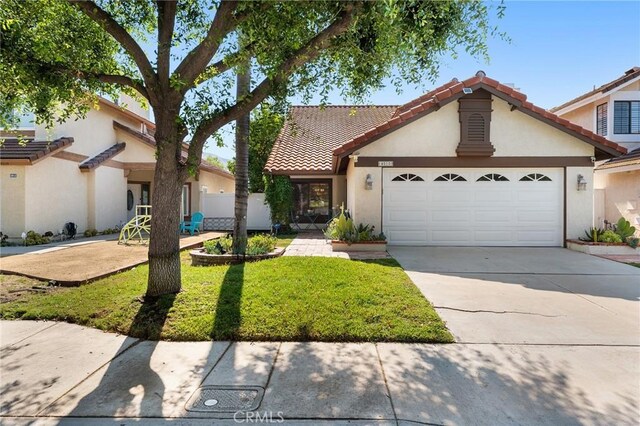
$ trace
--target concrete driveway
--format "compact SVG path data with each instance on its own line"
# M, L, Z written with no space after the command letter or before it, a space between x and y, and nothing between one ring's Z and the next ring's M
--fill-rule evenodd
M400 263L414 282L432 303L460 343L475 343L591 345L640 345L640 269L608 260L559 248L393 247L389 251Z

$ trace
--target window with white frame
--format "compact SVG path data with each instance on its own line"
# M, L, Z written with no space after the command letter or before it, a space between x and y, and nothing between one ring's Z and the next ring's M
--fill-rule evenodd
M614 134L640 134L640 101L614 101Z

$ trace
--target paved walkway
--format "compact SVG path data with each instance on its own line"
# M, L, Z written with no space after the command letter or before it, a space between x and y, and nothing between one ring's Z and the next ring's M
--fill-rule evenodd
M301 231L287 248L284 256L305 256L336 257L357 260L374 259L391 258L387 252L334 252L329 241L324 236L321 232L307 231Z
M47 281L53 280L63 285L76 285L95 280L144 263L148 262L148 246L142 245L118 245L116 234L108 237L82 240L42 246L37 250L0 259L0 273L20 275ZM199 246L203 241L224 235L224 233L206 232L200 235L190 236L182 236L180 240L181 249Z
M117 424L159 424L161 416L178 425L233 424L233 418L246 419L247 413L234 411L215 412L214 395L203 398L212 406L193 406L200 388L214 386L236 395L244 387L244 403L257 405L249 414L285 418L285 424L317 424L335 418L335 424L390 425L418 422L433 424L637 424L639 419L638 347L537 345L455 344L446 345L381 343L375 344L270 342L240 343L218 342L165 342L143 341L65 323L19 321L1 321L1 393L0 422L6 424L59 424L89 425L114 423L112 418L122 419ZM217 395L219 404L232 402Z

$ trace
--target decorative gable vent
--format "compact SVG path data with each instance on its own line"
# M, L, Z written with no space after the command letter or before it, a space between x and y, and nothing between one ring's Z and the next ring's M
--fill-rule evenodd
M459 99L459 116L461 136L460 137L460 142L456 150L458 156L466 156L487 157L492 156L495 150L490 141L491 101L492 101L490 92L480 89L464 96Z

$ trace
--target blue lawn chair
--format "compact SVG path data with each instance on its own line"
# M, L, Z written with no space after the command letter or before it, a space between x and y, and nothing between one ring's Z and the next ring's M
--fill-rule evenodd
M184 233L188 231L192 237L196 231L197 232L200 233L200 227L202 226L204 215L202 212L195 212L191 217L191 221L182 221L180 224L180 233Z

